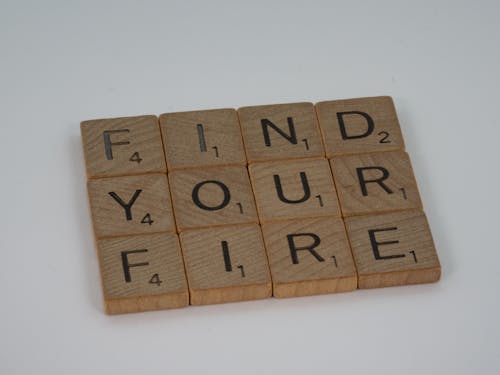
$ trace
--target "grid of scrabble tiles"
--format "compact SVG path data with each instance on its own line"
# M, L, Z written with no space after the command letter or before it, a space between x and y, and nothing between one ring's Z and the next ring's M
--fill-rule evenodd
M401 132L394 105L389 96L310 103L298 103L163 114L159 117L145 116L85 121L81 125L88 180L88 192L100 265L106 312L111 314L275 297L289 297L350 291L360 288L372 288L437 281L440 276L440 266Z

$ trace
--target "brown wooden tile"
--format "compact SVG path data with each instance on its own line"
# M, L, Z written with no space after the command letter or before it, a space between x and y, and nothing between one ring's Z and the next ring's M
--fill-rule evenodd
M114 177L89 180L88 184L89 198L95 234L97 238L115 236L161 232L175 232L175 226L166 174L146 174L148 175Z
M171 113L167 113L160 116L160 125L168 168L170 170L195 167L230 165L246 165L246 158L237 114L234 109L217 109L211 110Z
M263 225L262 228L273 281L273 296L278 297L289 297L350 291L357 288L357 277L342 218L316 218L297 221L276 222Z
M254 224L185 231L180 235L188 280L191 300L191 305L201 305L267 298L272 295L271 280L260 227Z
M327 158L341 155L383 151L404 150L404 143L394 104L391 97L387 96L328 101L317 103L316 109L321 130L325 144Z
M359 276L359 288L374 288L410 284L434 282L440 280L441 268L426 218L424 213L419 211L407 211L397 213L349 218L345 220L348 234L350 241Z
M268 105L238 108L238 114L242 130L247 156L249 162L317 157L324 157L324 152L316 116L312 103L294 103L290 104Z
M157 116L138 116L136 117L129 117L82 121L81 126L82 139L88 178L113 176L139 174L153 172L165 172L166 168Z
M178 230L192 229L220 225L246 223L257 223L258 219L247 170L245 167L229 166L227 167L214 167L202 169L195 169L174 171L169 174L175 216Z
M283 161L259 163L249 165L249 170L257 204L259 216L262 223L277 220L323 216L340 216L340 210L330 168L327 159L309 159L305 160Z
M421 201L409 158L405 152L397 151L346 156L331 159L332 170L339 198L343 216L351 216L387 212L417 208L421 208Z
M155 234L97 240L106 312L110 314L114 314L183 307L188 305L189 295L177 234Z

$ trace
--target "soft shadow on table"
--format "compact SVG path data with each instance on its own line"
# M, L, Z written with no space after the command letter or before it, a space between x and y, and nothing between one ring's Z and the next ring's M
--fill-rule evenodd
M72 135L68 142L68 158L71 162L71 175L68 179L74 182L73 211L80 230L75 242L81 264L83 268L85 291L88 300L96 310L103 313L103 308L99 269L87 196L85 164L79 135ZM267 300L223 305L216 305L201 307L189 307L185 309L150 312L142 313L148 315L148 319L153 323L166 317L177 319L183 318L188 320L202 316L206 319L213 317L230 315L267 314L278 311L286 311L291 305L308 309L309 305L324 304L328 301L334 300L338 303L353 304L361 295L380 294L379 298L386 298L390 301L400 293L404 295L409 293L420 294L432 293L439 287L430 285L384 289L378 292L348 293L329 297L325 296L311 297L287 300L276 300L272 298ZM427 171L433 165L425 165L423 159L418 157L419 152L411 152L426 146L415 143L414 127L417 126L406 109L407 105L403 100L396 98L399 104L398 111L406 143L419 185L419 190L423 190L423 183L429 184L429 188L425 188L424 211L431 215L430 226L435 238L440 238L436 248L444 270L442 278L447 280L453 271L453 260L450 253L450 242L446 228L445 215L441 212L439 202L433 194L431 185L440 181L431 181L431 177ZM123 323L136 320L132 316L139 316L143 314L125 314L115 320Z
M77 233L79 237L75 238L75 248L79 257L83 270L84 279L82 283L85 287L85 292L90 303L97 309L102 312L103 308L98 261L96 252L86 188L86 178L85 165L80 136L78 135L72 135L68 140L68 158L71 162L70 168L72 175L67 178L74 183L72 191L74 195L72 201L74 205L73 210L77 224L80 229Z
M404 100L404 98L395 97L394 99L397 104L397 110L407 150L409 154L415 176L422 199L423 209L426 214L434 240L436 246L436 250L442 267L442 281L448 280L455 271L452 244L446 213L436 193L437 189L432 187L448 182L432 178L429 172L433 167L432 163L420 156L426 152L426 147L417 136L415 131L419 125L411 114L418 109L411 103Z

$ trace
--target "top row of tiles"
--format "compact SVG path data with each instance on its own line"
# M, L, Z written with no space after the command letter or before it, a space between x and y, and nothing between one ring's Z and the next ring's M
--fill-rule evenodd
M297 103L244 107L237 109L220 109L162 114L159 119L155 116L143 116L85 121L81 123L82 138L89 177L102 177L166 171L167 165L169 171L178 169L227 165L242 165L262 161L320 157L333 157L341 155L404 149L404 143L392 98L387 96L319 102L315 106L311 103Z

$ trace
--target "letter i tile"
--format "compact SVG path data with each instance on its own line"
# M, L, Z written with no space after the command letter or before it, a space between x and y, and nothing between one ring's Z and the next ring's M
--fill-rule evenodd
M260 228L258 225L253 224L184 231L180 235L192 305L200 305L266 298L271 296L272 292L270 275Z
M211 166L234 165L246 165L246 160L240 128L236 111L232 109L217 109L213 110L167 113L160 116L160 124L168 167L169 171L186 168Z

